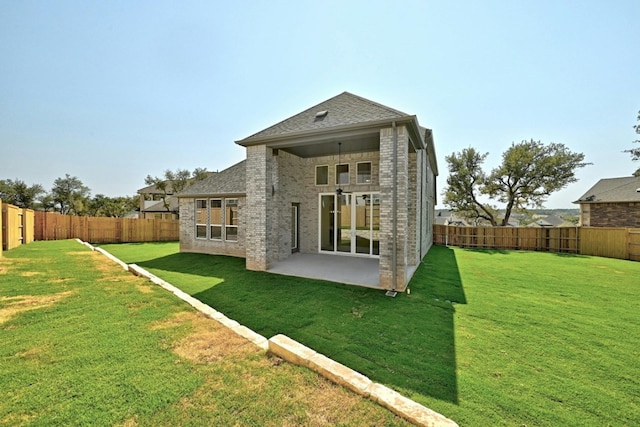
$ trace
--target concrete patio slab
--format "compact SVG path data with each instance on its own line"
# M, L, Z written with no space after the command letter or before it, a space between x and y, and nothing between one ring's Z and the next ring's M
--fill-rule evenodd
M312 254L294 253L288 258L275 264L268 272L272 273L331 281L341 283L375 288L379 288L379 259L372 258L325 254Z

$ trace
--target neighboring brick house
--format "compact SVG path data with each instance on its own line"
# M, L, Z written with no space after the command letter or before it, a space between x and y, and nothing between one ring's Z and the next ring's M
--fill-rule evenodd
M431 130L421 127L416 117L345 92L235 143L246 148L246 160L191 186L180 194L180 231L181 251L231 255L246 257L246 269L265 271L294 252L379 258L379 288L403 291L418 265L431 246L436 190L437 165Z
M618 178L601 179L581 197L575 203L580 205L580 225L595 227L640 227L640 177L622 177Z

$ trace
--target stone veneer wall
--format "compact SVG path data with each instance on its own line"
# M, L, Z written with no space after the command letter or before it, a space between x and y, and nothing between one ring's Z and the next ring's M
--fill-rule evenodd
M619 203L593 203L581 205L582 209L582 221L584 226L601 227L632 227L630 228L640 227L640 202L621 202Z
M246 197L232 197L238 200L238 241L221 241L195 238L195 204L196 198L181 198L179 203L180 217L180 252L191 252L211 254L228 255L241 257L245 257L246 253L245 247L246 223L246 217L245 213L246 203Z
M246 249L246 269L263 271L268 269L271 262L276 244L272 239L273 233L269 231L273 225L273 207L272 199L275 187L273 181L272 169L273 165L273 150L263 145L247 146L246 173L247 220Z
M408 193L408 175L409 139L405 126L396 127L397 135L397 165L396 176L393 175L393 158L394 132L393 128L380 129L380 190L381 196L380 219L380 286L386 289L395 288L402 291L407 287L406 273L408 238L410 232L407 209ZM397 206L396 217L397 223L395 236L393 228L393 193L394 179L397 183ZM396 238L396 282L393 284L393 242Z

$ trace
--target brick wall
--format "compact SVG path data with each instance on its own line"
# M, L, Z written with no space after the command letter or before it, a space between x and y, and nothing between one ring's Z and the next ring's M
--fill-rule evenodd
M581 205L582 209L582 221L584 226L601 227L632 227L630 228L640 227L640 202L625 202L623 203L593 203Z

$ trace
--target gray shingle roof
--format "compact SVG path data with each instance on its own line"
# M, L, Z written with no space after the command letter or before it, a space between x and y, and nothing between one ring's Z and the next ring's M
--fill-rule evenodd
M330 128L360 123L372 122L389 119L390 120L410 116L402 112L347 92L344 92L338 95L265 129L237 142L240 144L247 143L264 138ZM325 115L317 114L326 111Z
M617 202L640 202L640 177L623 177L619 178L615 178L601 179L574 203L594 203Z
M242 161L232 166L219 172L211 174L208 178L194 183L181 192L177 197L195 197L199 196L232 195L246 194L246 161Z

